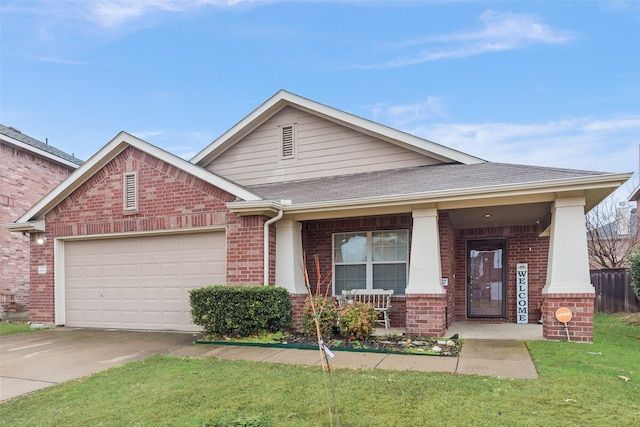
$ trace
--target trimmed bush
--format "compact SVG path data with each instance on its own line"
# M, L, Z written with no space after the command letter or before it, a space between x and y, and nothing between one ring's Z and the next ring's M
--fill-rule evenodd
M640 299L640 247L636 247L628 254L627 259L629 266L628 270L631 276L632 280L632 287L637 298Z
M333 332L333 326L336 325L337 317L337 313L334 300L330 297L326 298L321 296L313 296L312 298L317 310L320 312L319 321L320 330L323 337L328 338L332 336ZM305 302L302 317L302 330L305 335L316 337L317 335L316 326L311 301L308 296Z
M195 324L202 327L206 334L240 337L249 336L261 333L270 333L284 330L292 326L291 301L289 293L285 288L270 286L211 286L203 288L194 289L189 292L192 318Z
M373 305L371 304L354 301L355 302L347 304L344 308L340 310L339 315L340 320L339 325L341 335L345 337L361 340L365 339L371 336L375 330L375 326L378 315Z

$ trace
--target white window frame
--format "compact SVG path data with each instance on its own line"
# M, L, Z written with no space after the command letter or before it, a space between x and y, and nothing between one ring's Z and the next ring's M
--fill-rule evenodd
M126 211L136 211L138 208L138 187L137 172L129 172L123 174L123 209ZM132 180L132 189L130 188L130 184L129 180ZM131 198L134 203L130 204L130 198Z
M405 275L408 284L409 262L409 238L410 234L408 229L396 229L392 230L381 230L359 231L346 231L344 232L332 233L332 261L334 266L365 265L366 270L365 277L366 287L363 289L373 289L373 275L374 265L391 264L405 264ZM385 232L406 232L407 240L407 259L403 261L373 261L373 233L383 233ZM335 258L336 253L335 242L335 236L339 234L355 234L357 233L366 234L366 262L338 262ZM336 295L336 291L335 286L336 282L335 271L335 267L332 272L332 292L335 297Z

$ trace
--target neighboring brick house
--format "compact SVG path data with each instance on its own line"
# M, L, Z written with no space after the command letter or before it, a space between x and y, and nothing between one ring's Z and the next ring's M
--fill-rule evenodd
M572 341L592 341L595 292L590 282L584 215L632 175L493 163L332 108L281 90L188 162L124 132L119 134L9 228L31 234L32 268L32 322L98 328L197 330L190 320L187 290L206 285L276 284L289 290L294 304L294 320L298 326L306 291L302 269L303 257L319 256L322 273L331 275L331 295L353 288L394 289L390 322L414 335L443 335L453 321L504 322L538 322L537 305L542 303L543 336L552 339L564 339L566 331L553 315L558 307L567 306L574 312L570 332ZM516 280L516 274L528 273L528 292Z
M30 137L11 127L0 125L0 225L13 222L62 181L81 164L80 160L49 145ZM12 232L0 226L0 319L21 318L20 314L26 314L29 308L29 271L30 265L28 236Z

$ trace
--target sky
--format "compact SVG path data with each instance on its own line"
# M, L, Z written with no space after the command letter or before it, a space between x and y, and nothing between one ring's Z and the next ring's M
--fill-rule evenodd
M0 0L0 122L85 160L93 155L122 129L188 160L281 89L490 161L611 172L638 171L640 133L640 1L401 1L101 0ZM637 174L618 192L624 199L638 183Z

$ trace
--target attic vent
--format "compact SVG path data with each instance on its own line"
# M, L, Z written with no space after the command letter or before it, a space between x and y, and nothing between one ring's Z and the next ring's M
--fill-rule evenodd
M124 210L137 210L137 173L128 173L124 175Z
M295 130L294 125L287 125L281 127L281 149L282 147L281 155L283 159L294 158L295 156Z

